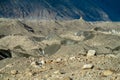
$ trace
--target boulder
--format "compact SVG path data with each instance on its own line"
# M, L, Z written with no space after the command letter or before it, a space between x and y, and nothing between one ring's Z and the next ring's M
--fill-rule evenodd
M85 40L86 40L90 39L94 37L94 34L90 31L81 31L81 30L77 32L76 31L75 36L83 36Z
M48 55L50 55L54 54L60 49L61 45L59 44L53 44L48 46L44 49L44 53Z
M25 36L15 35L17 36L7 36L1 39L0 40L0 49L10 49L12 54L12 57L23 57L36 56L40 56L40 52L41 53L39 49L42 47L43 46L41 46L36 42L29 39L29 37Z

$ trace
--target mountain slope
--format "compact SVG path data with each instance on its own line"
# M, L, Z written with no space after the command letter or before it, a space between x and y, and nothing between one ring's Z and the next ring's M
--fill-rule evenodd
M38 19L55 19L59 20L63 19L65 20L74 19L78 19L82 16L85 20L93 21L108 20L119 21L120 19L120 14L119 16L120 11L117 7L119 6L118 3L120 1L116 0L111 0L107 1L103 0L0 0L0 17L11 18L21 18Z

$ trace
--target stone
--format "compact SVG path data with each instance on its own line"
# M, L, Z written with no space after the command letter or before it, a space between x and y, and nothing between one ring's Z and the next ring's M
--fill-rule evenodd
M15 75L19 72L16 70L12 70L11 73L13 75Z
M57 58L56 61L57 62L61 62L63 60L61 58Z
M55 74L59 74L61 72L58 70L53 73Z
M63 70L60 70L60 74L65 74L67 73Z
M95 66L92 64L86 64L81 68L84 69L91 69Z
M55 74L65 74L67 73L63 70L58 70L53 73Z
M113 74L114 73L110 70L107 70L103 71L102 75L105 76L109 76Z
M50 45L46 47L45 46L44 52L45 54L50 55L54 54L60 49L61 45L57 44L53 44L51 45Z
M75 60L77 58L74 56L69 58L71 60Z
M40 62L43 66L46 62L44 60L41 60Z
M90 31L81 31L81 30L77 32L73 35L78 36L84 36L85 39L83 40L87 40L90 39L94 37L93 33Z
M94 50L89 50L87 54L87 57L95 56L96 55L96 51Z

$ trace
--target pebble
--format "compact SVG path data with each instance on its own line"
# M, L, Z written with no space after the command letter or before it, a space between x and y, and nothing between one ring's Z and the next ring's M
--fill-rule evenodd
M94 50L89 50L87 54L87 57L95 56L96 55L96 51Z
M60 70L60 74L65 74L67 73L63 70Z
M67 73L63 70L58 70L53 73L55 74L63 74Z
M19 72L16 70L12 70L11 73L13 75L15 75Z
M86 64L81 68L84 69L91 69L95 66L92 64Z
M56 61L57 62L61 62L63 60L61 58L57 58Z
M105 76L109 76L113 74L114 73L110 70L107 70L103 71L102 75Z
M46 63L44 62L46 61L42 60L40 62L42 65Z
M13 64L9 64L7 65L5 66L7 67L13 67Z
M61 72L58 70L53 73L55 74L59 74Z
M74 56L69 58L71 59L69 60L73 60L77 58Z

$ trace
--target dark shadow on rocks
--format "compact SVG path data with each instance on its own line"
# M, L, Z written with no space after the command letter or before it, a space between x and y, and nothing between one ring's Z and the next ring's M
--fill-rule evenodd
M8 50L0 49L0 60L7 58L11 58L12 56L11 57L11 52L8 48Z
M100 27L96 27L95 26L94 31L100 31L105 32L106 30Z
M19 23L23 24L25 29L29 32L35 33L34 32L36 31L32 30L34 29L30 27L26 24L21 22Z
M12 57L26 57L27 58L31 56L35 56L29 53L23 48L21 48L23 47L19 45L15 47L14 48L12 51Z
M4 35L0 35L0 39L6 36Z

